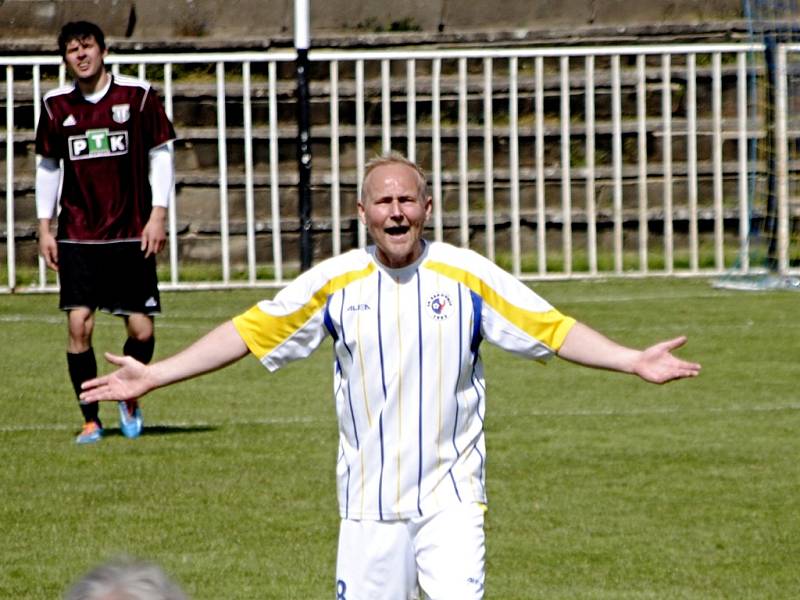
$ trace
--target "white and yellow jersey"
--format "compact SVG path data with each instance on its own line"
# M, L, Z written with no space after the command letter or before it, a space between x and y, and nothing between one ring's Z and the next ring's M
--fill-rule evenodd
M312 353L329 334L334 342L334 393L340 433L340 447L337 467L339 503L342 519L392 520L427 515L457 502L486 502L484 420L485 410L485 382L478 349L483 339L511 352L534 359L547 359L559 348L575 320L563 315L511 275L477 253L442 243L427 243L421 259L404 269L388 269L377 261L374 247L357 250L326 260L297 278L271 300L265 300L234 319L234 324L251 351L270 371Z

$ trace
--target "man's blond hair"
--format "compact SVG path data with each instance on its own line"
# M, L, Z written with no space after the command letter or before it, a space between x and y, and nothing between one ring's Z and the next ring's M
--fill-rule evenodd
M421 167L398 152L392 151L375 157L369 160L366 164L361 193L361 202L367 201L366 194L366 185L369 175L376 169L383 166L399 164L410 168L418 175L418 199L425 200L428 196L428 190L425 172Z

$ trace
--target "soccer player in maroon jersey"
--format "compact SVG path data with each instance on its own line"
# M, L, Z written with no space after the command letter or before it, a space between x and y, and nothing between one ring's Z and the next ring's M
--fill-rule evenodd
M97 370L92 340L96 309L123 317L128 335L122 352L146 363L152 358L154 347L154 315L161 312L154 257L164 246L166 213L174 176L172 158L167 143L175 138L175 132L158 97L147 82L109 73L103 61L108 52L102 30L93 23L82 21L64 24L58 39L59 50L75 82L45 94L37 130L36 151L42 157L36 172L36 200L39 223L39 249L48 267L60 272L60 308L67 313L68 327L67 360L69 375L77 395L83 382L96 376ZM119 404L121 430L126 437L138 437L142 428L141 411L136 400ZM103 431L96 405L81 405L85 425L75 441L87 444L101 439ZM50 230L57 203L61 204L56 235Z

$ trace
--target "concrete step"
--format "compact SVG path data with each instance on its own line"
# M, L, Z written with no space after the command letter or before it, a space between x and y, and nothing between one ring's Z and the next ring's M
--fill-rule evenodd
M173 85L173 116L177 126L216 126L216 84L213 78L201 81L175 81ZM364 108L368 123L378 123L381 117L381 83L377 64L366 63L364 98ZM319 80L310 80L312 124L326 124L329 120L330 83L326 74ZM441 119L455 121L458 117L458 78L445 70L440 79ZM348 78L347 69L340 69L338 87L340 121L355 124L356 85L354 80ZM22 79L14 83L15 121L20 124L33 123L33 82ZM278 117L281 122L295 123L295 85L292 72L277 82ZM595 75L595 112L598 119L610 118L610 75L597 58ZM229 125L242 125L242 81L225 79L226 111ZM266 124L269 118L267 83L255 77L251 84L251 106L254 123ZM561 77L550 69L543 79L545 116L557 117L560 109ZM422 72L414 79L418 119L430 118L433 87L433 77ZM508 116L509 75L499 70L494 73L492 84L495 116L500 119ZM570 74L571 111L575 115L583 114L583 92L585 85L584 63L573 60L573 70ZM622 111L627 114L635 114L637 75L631 68L623 68L620 74ZM532 114L535 81L531 71L523 69L518 74L517 88L520 114ZM404 119L407 94L404 63L399 63L404 72L396 73L390 84L392 114ZM711 69L702 65L697 67L697 106L700 114L711 110ZM469 114L478 115L482 113L484 89L481 73L472 73L465 88ZM646 69L646 92L648 106L658 106L663 86L660 67L651 66ZM735 65L724 64L721 71L723 96L723 107L735 107L736 79ZM673 65L671 83L674 107L679 109L686 88L685 67ZM45 91L56 86L56 82L44 82L40 90ZM4 90L0 90L0 109L5 103ZM159 82L153 82L160 93Z
M219 232L220 193L218 187L218 177L209 173L179 174L176 207L177 230L183 235ZM35 234L37 221L32 177L18 179L14 197L15 231L22 237ZM316 176L312 178L312 215L315 227L330 228L331 218L332 192L328 177ZM227 208L232 232L244 233L247 211L243 176L230 176L227 197ZM608 170L600 169L597 173L594 196L597 223L602 226L613 221L614 187ZM272 228L271 195L268 176L257 174L253 191L256 231L267 231ZM443 172L442 197L442 217L446 227L457 227L460 222L458 173ZM295 173L281 173L279 190L281 219L290 228L296 226L298 211L297 179ZM501 225L510 218L511 190L508 169L498 169L494 174L493 190L495 223ZM482 172L470 171L468 177L469 220L472 226L485 225L485 186ZM638 219L639 185L635 168L623 169L624 180L621 185L623 216L625 220ZM520 174L519 203L522 218L535 220L537 186L533 169L521 169ZM357 218L355 172L344 178L338 195L345 229L354 226ZM561 208L561 184L556 172L548 171L549 178L544 189L547 223L560 223L564 217ZM700 171L697 184L697 200L701 219L708 219L713 211L714 185L710 164L706 164ZM689 193L685 167L675 164L672 187L675 218L687 212ZM584 174L576 168L571 193L572 217L574 222L586 221L587 202L585 182L580 179ZM647 185L648 215L656 221L662 219L663 183L659 173L650 173ZM729 218L738 218L738 175L732 173L723 177L723 206ZM5 190L0 196L0 214L6 214Z
M218 140L216 127L178 128L179 139L174 143L176 168L180 171L217 169L218 163ZM315 169L322 171L331 169L331 126L325 125L312 127L311 149ZM14 158L17 171L23 173L33 170L35 164L34 131L19 130L14 133ZM357 162L356 127L344 124L336 130L338 137L338 160L342 170L355 169ZM296 159L296 126L281 126L276 132L278 140L278 161L281 169L293 169ZM226 161L230 169L243 169L245 155L244 128L229 126L226 130ZM543 128L545 165L558 165L561 161L561 139L560 122L547 121ZM599 165L609 164L613 152L612 123L600 121L595 124L595 160ZM620 123L623 164L638 163L638 122L627 119ZM459 127L445 123L440 129L442 158L445 165L458 165L459 143ZM528 121L519 124L517 138L520 160L523 166L532 165L535 154L536 132L533 124ZM263 169L270 162L269 128L257 126L251 130L254 168ZM482 126L471 124L466 127L469 166L480 169L484 160L484 131ZM648 162L653 164L661 162L663 141L662 121L657 118L646 119ZM506 123L492 127L494 162L501 165L508 163L511 131ZM738 153L738 124L733 118L722 119L723 159L735 161ZM672 121L672 155L675 162L685 161L687 152L687 123L684 118ZM698 118L696 129L697 152L700 159L711 156L713 121L708 118ZM433 149L433 128L429 125L418 125L415 131L417 155L421 162L429 164ZM572 163L579 165L584 163L586 126L578 122L570 125ZM381 152L383 128L372 125L364 128L366 153L368 157ZM406 149L408 130L403 126L393 126L390 130L393 147ZM751 125L750 137L760 139L765 135L761 122ZM6 132L0 132L0 164L5 162Z
M204 169L177 170L175 182L178 188L219 188L219 173L216 167ZM34 190L34 177L32 172L14 176L14 193L28 192ZM280 168L278 178L278 185L282 188L290 188L298 184L297 170L290 168ZM244 188L247 178L242 171L230 168L227 174L227 185L233 189ZM511 179L511 172L506 165L499 165L492 170L494 185L508 185ZM574 164L570 170L573 189L582 187L588 174L586 167ZM523 182L536 182L537 173L531 161L527 161L518 168L519 179ZM357 188L357 172L353 169L346 169L340 172L338 180L343 188ZM446 168L441 173L441 181L444 186L452 185L456 190L461 178L458 169ZM611 182L613 177L613 167L609 165L595 165L594 178L598 183ZM330 173L312 170L311 185L326 188L330 186L332 181ZM679 181L687 179L689 171L687 163L675 161L672 165L671 173L674 180ZM696 172L700 180L713 176L713 161L703 160L696 163ZM623 181L633 181L638 179L638 165L626 162L620 169ZM253 182L256 187L271 185L268 169L260 168L253 171ZM543 172L546 182L561 183L562 171L559 166L546 166ZM484 184L484 170L479 168L469 168L466 175L467 182L471 185ZM657 162L648 164L647 175L649 180L657 180L663 176L663 165ZM721 172L726 177L738 176L739 171L737 161L723 161ZM766 162L759 162L751 166L757 172L766 172ZM790 172L800 171L800 161L794 159L789 165ZM0 180L0 194L5 194L4 180ZM4 162L0 162L0 170L5 168Z

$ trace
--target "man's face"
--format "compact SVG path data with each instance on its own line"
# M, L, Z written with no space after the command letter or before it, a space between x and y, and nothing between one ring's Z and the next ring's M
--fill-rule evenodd
M398 163L379 166L371 171L364 183L363 200L358 203L359 214L377 248L378 257L383 264L391 268L401 268L414 262L423 253L421 239L424 226L431 212L431 197L420 198L418 174L409 166Z
M93 35L80 39L73 39L68 42L65 49L65 55L64 60L69 70L76 79L83 80L89 80L97 76L104 68L103 61L107 53L107 49L101 50Z

